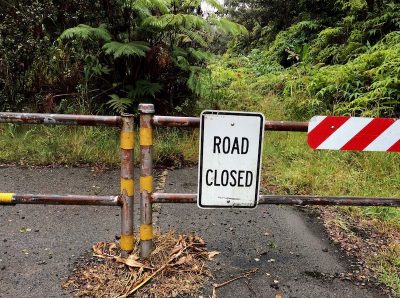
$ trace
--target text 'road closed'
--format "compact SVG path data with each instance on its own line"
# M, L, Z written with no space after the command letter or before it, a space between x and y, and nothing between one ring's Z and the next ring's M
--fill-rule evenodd
M260 164L261 158L263 133L264 129L264 115L257 113L251 113L216 111L204 111L201 115L200 138L199 177L198 202L199 207L204 208L216 208L221 207L230 208L234 207L249 208L254 208L257 204L259 189Z

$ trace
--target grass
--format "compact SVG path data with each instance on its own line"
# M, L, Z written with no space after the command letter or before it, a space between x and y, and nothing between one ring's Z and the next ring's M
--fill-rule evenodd
M118 133L117 129L108 128L48 126L38 125L26 126L10 124L4 124L0 126L0 163L16 163L22 165L74 164L87 163L104 163L108 165L115 165L119 163L118 146Z
M400 244L397 243L388 248L384 249L379 255L371 257L367 260L370 265L374 267L380 281L392 288L395 295L400 296Z
M264 168L263 177L269 184L276 185L283 194L305 194L351 196L396 197L400 197L400 156L394 153L368 152L313 151L307 147L305 134L295 133L284 133L275 132L266 133L264 151ZM351 209L358 210L366 216L373 216L383 220L391 221L400 228L400 210L395 208L380 208L376 207L358 208L352 207Z
M119 148L119 130L115 128L95 127L78 127L56 126L3 124L0 127L0 163L7 164L30 165L61 165L65 164L74 165L101 163L113 167L118 167L120 163ZM173 129L159 129L155 129L154 159L155 163L172 163L185 160L196 161L198 149L194 144L197 138L196 132ZM139 150L137 145L135 155L137 165L139 162ZM139 144L138 139L135 144Z

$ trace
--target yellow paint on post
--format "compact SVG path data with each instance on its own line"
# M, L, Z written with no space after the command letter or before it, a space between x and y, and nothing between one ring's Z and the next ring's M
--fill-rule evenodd
M134 248L134 242L135 244L134 236L132 235L121 235L120 242L120 246L121 250L128 251L132 251Z
M142 224L140 227L140 240L144 240L142 241L148 240L152 240L153 238L153 226L150 224Z
M121 131L120 138L120 147L121 149L132 150L134 149L134 132L132 131Z
M153 189L153 177L151 176L140 176L140 191L147 191L148 193L152 193Z
M14 193L0 193L0 204L8 204L12 202L12 200Z
M140 145L145 146L149 146L153 145L153 132L152 128L140 128Z
M134 180L131 178L127 179L123 178L121 178L121 193L125 192L123 191L125 190L128 196L133 196L134 194Z

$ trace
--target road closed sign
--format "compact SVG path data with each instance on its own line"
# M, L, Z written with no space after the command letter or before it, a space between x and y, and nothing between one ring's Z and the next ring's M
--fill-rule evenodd
M202 208L256 208L258 200L264 127L264 116L260 113L232 112L221 111L203 111L201 115L200 134L198 200L198 206Z

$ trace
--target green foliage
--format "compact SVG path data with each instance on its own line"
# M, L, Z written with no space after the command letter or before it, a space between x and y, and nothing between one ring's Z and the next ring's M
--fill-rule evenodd
M78 26L65 30L60 36L60 39L71 39L73 38L85 40L92 39L101 39L105 41L109 41L111 40L111 36L109 32L107 31L106 26L105 24L101 24L99 27L95 28L88 25L83 24L79 24Z
M211 23L212 24L226 32L231 34L234 36L243 35L247 33L247 29L243 26L228 19L216 17L210 17L209 19Z
M392 289L393 297L400 297L400 245L398 242L386 247L384 247L380 254L369 257L367 261L368 265L374 268L378 276L378 280L383 283L387 285Z
M336 57L339 51L338 43L339 44L341 39L344 35L344 27L328 27L319 32L318 35L312 43L311 49L310 56L314 57L314 60L319 63L323 63L338 62Z
M216 0L191 0L177 1L173 0L103 1L95 1L83 4L77 0L70 0L62 2L47 0L43 4L26 1L5 5L4 11L0 11L0 34L8 38L0 40L0 50L2 54L0 62L0 100L8 102L2 108L10 108L12 103L24 103L16 110L27 106L25 96L33 93L35 97L31 110L40 110L38 101L43 101L44 111L51 112L64 105L67 96L71 106L77 105L94 113L100 112L105 113L110 112L109 107L118 113L126 109L133 111L134 107L133 102L151 99L158 105L160 112L175 111L175 107L196 99L194 91L190 89L191 83L187 81L205 67L210 56L209 48L218 38L247 33L245 27L221 17L222 5ZM22 30L15 39L11 28L18 28L19 24L34 37L28 43L23 40L27 34ZM13 52L20 40L26 55ZM203 2L213 9L205 15L202 11ZM15 89L32 91L15 94ZM79 9L75 14L70 14L69 9ZM39 90L44 94L35 94Z
M338 1L337 1L339 5L341 5L343 10L348 10L353 14L355 14L367 9L367 4L366 0L340 0Z
M310 72L302 76L299 81L304 83L299 87L298 84L293 92L307 96L311 99L303 103L305 106L315 101L322 111L329 109L331 113L338 114L372 116L397 116L399 112L400 96L400 86L399 82L400 66L400 35L396 32L388 34L385 38L367 51L356 58L343 65L336 65L320 67L318 66L311 68ZM293 107L299 107L299 104L294 101L295 95L293 99L287 99Z
M318 19L310 21L306 18L277 33L275 38L260 48L252 49L245 58L245 66L257 77L252 79L250 84L263 94L275 94L279 95L289 117L306 120L317 114L331 114L396 117L400 115L399 55L400 39L400 24L398 20L400 15L400 5L389 1L377 6L373 1L353 0L338 1L337 8L343 12L329 27L324 20ZM256 26L256 30L263 30Z
M255 65L254 69L258 75L265 74L277 70L277 71L308 59L310 50L308 44L317 33L320 26L317 22L311 21L302 21L279 33L271 44L267 48L262 51L258 49L253 49L249 55L251 62Z
M105 43L102 47L108 55L113 55L114 59L125 56L128 57L130 56L135 57L145 57L147 51L151 48L149 48L147 43L138 41L133 42L123 43L115 41Z
M60 126L28 125L0 124L0 164L17 164L22 166L31 165L73 165L77 166L88 165L105 165L111 168L118 168L120 164L119 141L119 129L107 127L90 127ZM195 162L198 156L198 146L192 146L198 139L197 131L182 131L182 129L169 129L155 129L154 137L157 141L154 145L153 159L154 163L181 166L183 161ZM139 165L139 154L135 154L134 164Z
M113 110L120 114L124 113L131 105L132 107L132 99L128 98L122 98L115 94L111 94L110 97L111 98L107 103Z
M57 39L66 28L77 26L80 22L84 22L91 26L109 22L109 17L102 1L95 0L88 2L77 0L71 0L60 2L49 0L43 1L0 1L0 109L19 111L23 110L32 111L49 112L54 111L65 112L68 103L70 107L78 107L77 102L82 102L84 96L76 95L84 84L83 71L83 64L86 54L81 51L89 49L93 42L83 44L67 52L65 47L58 45ZM94 111L95 112L101 109L101 100Z
M158 83L152 83L145 80L137 80L135 84L135 88L128 88L130 89L128 94L130 98L135 98L137 99L145 97L150 97L154 98L158 92L162 91L162 85Z
M154 29L163 30L169 29L177 27L183 27L187 29L198 29L204 27L207 23L205 19L200 16L188 14L179 13L177 14L166 14L159 16L151 16L147 18L143 21L142 25L147 26L153 27Z
M173 1L155 1L146 0L134 2L122 2L122 8L128 15L125 30L117 32L112 28L106 29L100 26L102 33L113 32L111 39L99 38L107 41L101 46L105 53L112 56L112 60L106 62L120 67L112 70L117 74L118 81L114 81L114 92L107 104L118 113L132 107L132 103L140 100L146 100L146 97L155 98L156 102L165 107L165 103L161 103L163 99L155 96L161 93L162 87L169 91L180 90L175 92L187 94L184 96L174 96L166 92L162 93L168 97L169 109L186 102L190 94L189 90L196 93L195 87L191 81L196 75L203 68L210 56L205 50L213 39L214 31L222 31L228 34L238 35L246 32L243 26L213 15L206 18L198 11L202 1L183 1L178 8L177 4ZM67 29L61 36L62 40L68 38L73 42L77 39L86 39L94 37L93 28L88 26L79 26L74 28ZM121 65L124 72L120 73ZM162 78L163 84L158 83ZM215 2L209 0L209 4ZM134 82L135 88L131 87ZM216 8L221 6L216 4Z
M144 80L137 80L134 87L130 85L126 86L127 90L127 97L120 97L115 94L111 94L110 97L111 98L107 103L113 110L121 114L121 113L125 112L128 108L132 107L134 103L138 103L140 101L147 101L146 98L155 98L156 94L162 90L162 86L157 83L152 83L148 81Z

